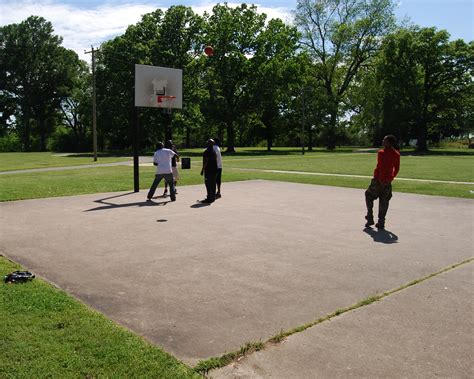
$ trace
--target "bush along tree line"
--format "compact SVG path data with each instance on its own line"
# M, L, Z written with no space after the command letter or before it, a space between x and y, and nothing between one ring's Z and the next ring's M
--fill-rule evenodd
M282 146L319 145L332 149L341 144L378 146L385 134L395 134L405 144L414 140L420 152L445 138L470 138L474 132L473 108L474 41L451 40L448 31L396 24L392 0L298 0L293 26L278 19L269 19L253 5L230 6L226 3L217 5L202 17L186 6L172 6L165 12L159 9L143 16L137 24L129 26L124 34L103 43L96 54L97 117L98 143L101 150L131 150L134 107L134 64L143 64L183 69L183 109L172 111L171 128L160 109L140 109L140 143L142 149L153 149L157 141L172 137L182 147L200 147L208 136L219 136L231 153L238 146ZM54 34L52 24L39 16L31 16L20 23L0 27L0 151L90 151L92 144L91 68L73 52L62 46L62 38ZM214 55L209 57L202 53L206 44L214 47Z

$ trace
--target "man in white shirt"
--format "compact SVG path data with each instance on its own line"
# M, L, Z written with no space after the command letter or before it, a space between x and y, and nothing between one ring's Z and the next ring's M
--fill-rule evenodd
M215 153L216 153L217 165L217 173L216 182L217 188L216 195L216 199L221 198L221 186L222 166L222 159L220 147L220 141L217 137L215 138L214 139L214 144L213 148Z
M170 195L171 201L175 201L176 199L172 169L171 161L174 156L178 156L175 152L169 149L163 148L163 143L159 142L157 146L157 150L154 154L153 160L153 164L157 166L155 178L153 183L149 191L147 196L147 200L151 201L157 187L163 178L167 182L170 188Z

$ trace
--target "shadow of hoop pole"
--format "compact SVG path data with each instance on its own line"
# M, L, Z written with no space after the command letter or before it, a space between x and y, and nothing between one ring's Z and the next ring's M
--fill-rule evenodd
M135 193L133 192L130 192L122 194L108 197L96 200L93 201L96 203L103 204L103 206L93 208L83 211L86 212L101 210L105 210L119 208L130 207L139 206L137 207L152 206L162 206L166 205L170 201L160 202L155 202L151 200L145 201L135 202L122 204L118 204L106 201L112 199L130 195Z

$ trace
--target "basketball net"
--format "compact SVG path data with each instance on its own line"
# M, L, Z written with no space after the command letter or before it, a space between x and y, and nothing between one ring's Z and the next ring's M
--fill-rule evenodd
M159 107L164 109L165 111L166 109L166 113L170 114L171 112L171 106L176 98L176 96L158 95L157 96L157 103Z

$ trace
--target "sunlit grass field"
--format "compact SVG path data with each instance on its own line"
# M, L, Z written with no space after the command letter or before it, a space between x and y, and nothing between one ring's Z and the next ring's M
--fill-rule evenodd
M247 148L238 150L236 154L223 155L224 168L223 181L234 181L256 179L262 179L356 188L366 188L369 182L367 178L309 175L299 174L266 172L263 170L298 171L297 172L372 176L376 161L376 153L354 153L355 148L345 148L332 152L320 149L301 155L301 150L293 148L280 148L270 153L263 149ZM133 166L99 167L71 170L0 175L0 201L74 195L103 192L128 191L133 189ZM467 149L463 150L452 149L435 151L425 155L417 155L410 151L402 152L400 178L465 182L474 182L474 153ZM415 182L395 180L393 187L394 192L403 192L469 198L474 198L474 184ZM191 157L191 170L180 170L181 179L178 185L202 184L203 180L200 174L202 149L181 150L180 155ZM154 175L154 166L140 167L140 188L145 189L150 186ZM27 161L32 153L16 153L12 166L19 168L20 164L16 161ZM69 157L50 157L44 159L43 164L54 168L58 163L58 159L69 159ZM110 160L124 159L128 160L132 158L121 157L107 158L100 157L98 163L106 163ZM87 159L91 162L91 157L82 157L74 159ZM5 153L11 159L11 153ZM4 155L0 154L1 162Z
M14 153L0 153L0 171L7 171L29 169L83 165L118 162L131 159L125 156L99 155L98 161L94 163L92 154L63 154L48 152L42 152L20 153L12 152Z
M132 377L165 378L196 378L201 377L191 369L173 357L131 332L119 326L107 318L42 280L37 278L26 284L6 284L0 281L0 378L127 378ZM22 269L20 266L0 256L0 279L10 272Z
M297 171L360 175L372 175L376 162L376 153L360 153L328 154L308 153L304 155L270 156L254 158L235 158L225 161L227 167ZM447 156L429 155L425 156L411 155L402 155L401 160L401 168L398 177L454 181L474 181L474 156Z

